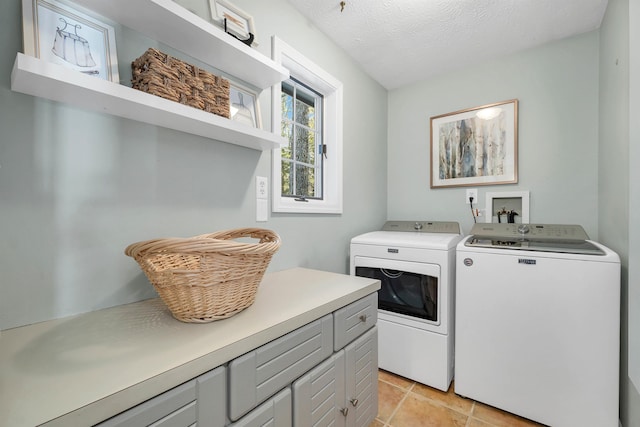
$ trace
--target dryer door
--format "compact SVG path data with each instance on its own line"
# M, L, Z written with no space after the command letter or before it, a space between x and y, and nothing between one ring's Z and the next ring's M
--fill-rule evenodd
M378 293L378 309L405 316L409 318L416 318L436 325L440 324L440 269L438 265L422 263L355 256L355 275L381 280L381 288Z

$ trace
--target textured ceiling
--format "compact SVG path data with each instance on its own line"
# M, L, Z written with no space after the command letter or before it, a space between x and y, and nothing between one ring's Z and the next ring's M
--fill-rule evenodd
M608 0L345 0L345 9L341 12L340 0L289 0L291 4L363 66L364 70L387 89L393 89L443 73L461 68L477 62L541 45L547 42L594 30L600 26Z

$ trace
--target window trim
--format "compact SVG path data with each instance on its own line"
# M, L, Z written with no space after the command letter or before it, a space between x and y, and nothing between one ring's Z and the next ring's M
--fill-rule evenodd
M272 211L286 213L313 213L342 214L343 208L343 84L276 36L272 40L272 54L273 60L290 71L291 76L321 93L324 98L322 127L323 126L324 143L327 144L327 157L324 161L323 186L324 195L323 199L309 199L303 202L281 195L281 151L279 147L272 151ZM279 132L282 118L281 109L281 82L272 87L272 128L275 132Z

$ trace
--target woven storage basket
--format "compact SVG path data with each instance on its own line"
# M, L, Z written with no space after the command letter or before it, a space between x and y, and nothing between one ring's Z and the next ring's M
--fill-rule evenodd
M135 259L175 318L184 322L203 323L231 317L254 303L256 292L271 259L280 246L281 239L274 231L257 228L241 228L186 238L169 238L144 241L129 245L125 250L125 254ZM259 243L246 243L233 240L245 237L259 239Z
M171 56L153 48L149 48L142 56L132 62L132 87L136 89L228 118L230 117L229 103L230 89L229 81Z

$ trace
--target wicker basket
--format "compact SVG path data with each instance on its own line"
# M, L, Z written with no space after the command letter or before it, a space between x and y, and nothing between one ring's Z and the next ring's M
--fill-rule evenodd
M203 323L231 317L254 303L256 292L271 259L280 246L280 237L273 231L257 228L240 228L187 238L170 238L150 240L131 244L125 250L125 254L135 259L175 318L184 322ZM245 237L259 239L259 243L246 243L233 240Z
M132 62L132 87L136 89L209 112L226 118L230 118L230 86L229 81L171 56L153 48L149 48L142 56Z

